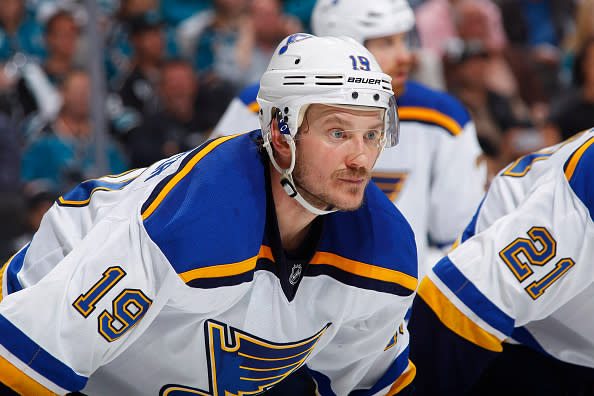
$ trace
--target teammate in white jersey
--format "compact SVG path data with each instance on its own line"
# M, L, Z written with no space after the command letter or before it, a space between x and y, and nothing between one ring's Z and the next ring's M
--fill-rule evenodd
M411 359L417 366L419 375L414 384L420 395L465 395L491 360L502 352L502 344L520 344L526 347L503 347L503 358L510 349L521 362L508 359L507 373L491 379L491 390L476 394L591 395L594 376L594 279L592 275L594 250L594 130L590 130L565 142L520 158L501 171L493 181L480 207L461 238L461 244L439 262L421 282L413 307L409 330L416 336L411 341ZM508 388L501 393L498 383ZM531 354L524 352L529 348L538 352ZM500 367L498 373L505 373L505 367Z
M464 106L449 94L433 90L415 82L407 81L412 59L406 37L415 24L413 11L405 0L318 0L312 12L312 30L317 36L350 36L366 46L378 61L384 72L391 75L393 89L396 94L400 118L401 138L397 149L382 152L373 172L373 180L401 210L411 225L415 234L419 259L419 277L428 269L448 250L470 220L485 191L486 169L479 161L481 150L477 140L474 124ZM217 136L256 129L258 105L254 98L259 86L255 84L247 88L232 102L213 131ZM352 69L364 68L354 56L352 60Z
M214 139L195 149L158 162L147 168L87 181L61 197L44 218L35 238L1 268L0 337L0 379L5 391L29 395L62 394L77 391L90 395L221 395L248 395L267 390L301 367L307 367L321 395L345 395L355 390L359 395L397 394L413 380L415 369L408 359L408 333L402 324L417 286L416 249L412 230L398 210L370 180L372 168L381 150L398 142L398 120L390 80L366 48L348 38L319 38L305 33L286 37L275 50L258 92L262 131ZM366 68L353 71L352 56ZM373 84L358 82L363 79L377 81Z

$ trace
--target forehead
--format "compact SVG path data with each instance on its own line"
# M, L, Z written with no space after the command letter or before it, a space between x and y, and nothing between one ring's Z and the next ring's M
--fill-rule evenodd
M404 41L407 37L409 34L409 32L399 32L401 33L397 33L389 35L372 38L367 39L365 42L365 46L372 45L376 43L384 42L386 41L397 42Z
M331 123L335 123L348 126L367 127L376 127L380 124L383 125L383 116L384 110L380 108L374 109L369 108L364 110L345 108L320 104L311 104L307 111L308 118L310 123L324 124Z

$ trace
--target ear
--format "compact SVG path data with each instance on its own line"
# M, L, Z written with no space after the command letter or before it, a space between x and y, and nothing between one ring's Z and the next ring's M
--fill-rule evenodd
M286 167L290 164L291 158L291 152L289 144L285 140L284 134L281 134L279 129L277 119L273 118L271 122L271 143L276 153L277 163L282 167Z

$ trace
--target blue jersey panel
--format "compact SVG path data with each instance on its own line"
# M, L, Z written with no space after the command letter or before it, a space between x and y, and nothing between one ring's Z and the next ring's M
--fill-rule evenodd
M215 265L235 263L257 256L261 244L266 215L266 205L264 167L256 145L251 141L250 134L245 134L217 144L217 139L202 149L189 154L176 173L184 177L168 180L170 189L152 213L143 221L148 234L159 247L178 273ZM160 185L157 189L162 188L166 191L168 187Z
M570 156L564 166L564 170L571 187L574 192L587 207L590 214L590 218L594 220L594 136L588 140ZM589 133L594 133L592 129Z
M394 205L381 191L375 184L371 183L367 187L365 200L360 210L349 212L336 212L328 216L326 227L338 230L357 230L357 232L345 233L325 233L320 245L319 250L338 254L355 261L371 264L380 267L401 272L416 278L417 274L417 266L416 247L412 230L404 217Z

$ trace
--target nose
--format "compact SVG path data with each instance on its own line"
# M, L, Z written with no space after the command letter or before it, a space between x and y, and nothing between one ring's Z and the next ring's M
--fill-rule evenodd
M368 163L371 155L371 151L369 145L362 136L353 136L348 143L349 147L349 152L346 158L346 163L347 167L352 168L358 168L362 167L369 168L369 164Z
M396 54L397 63L408 63L412 61L412 53L408 46L406 42L402 41L403 42L398 42L396 45L395 56Z

